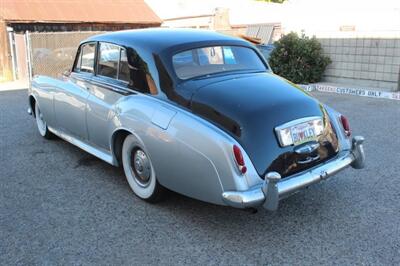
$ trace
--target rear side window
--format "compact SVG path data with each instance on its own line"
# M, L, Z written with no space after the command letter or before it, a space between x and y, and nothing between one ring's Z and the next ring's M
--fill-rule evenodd
M119 46L107 43L101 43L100 45L99 54L98 71L98 75L100 75L116 79L118 74L118 70L120 55L120 50Z
M126 50L122 48L120 54L120 63L118 79L124 81L129 82L129 68L127 56Z
M75 68L73 69L76 71L94 73L94 65L95 51L96 47L95 43L89 43L81 46L80 53L78 56Z
M130 78L130 72L127 54L126 49L114 44L108 43L100 43L99 50L98 60L97 75L111 78L127 82L129 82Z

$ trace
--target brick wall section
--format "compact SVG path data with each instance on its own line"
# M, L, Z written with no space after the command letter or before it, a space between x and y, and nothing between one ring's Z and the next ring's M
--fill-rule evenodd
M354 38L328 38L326 39L319 39L326 55L330 57L332 61L324 73L324 81L334 83L341 83L351 85L380 88L395 90L399 89L400 67L400 38L394 39Z

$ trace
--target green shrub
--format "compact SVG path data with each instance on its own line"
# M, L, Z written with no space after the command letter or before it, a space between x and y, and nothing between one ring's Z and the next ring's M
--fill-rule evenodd
M297 33L292 32L284 36L278 41L274 43L275 47L270 56L269 62L274 72L275 73L295 83L305 84L310 83L319 82L327 65L331 63L330 58L322 54L322 48L316 37L308 38L303 33L300 38Z

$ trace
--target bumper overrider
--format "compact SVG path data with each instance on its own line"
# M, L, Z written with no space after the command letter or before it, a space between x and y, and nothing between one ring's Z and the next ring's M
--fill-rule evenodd
M364 138L361 136L355 136L352 140L352 146L351 150L341 151L332 159L305 172L293 175L282 180L280 174L276 172L270 172L266 174L264 183L253 187L245 191L227 191L222 194L224 201L229 205L233 207L240 208L256 207L261 205L268 210L277 210L280 200L291 195L301 189L326 179L347 167L347 166L351 166L356 169L362 169L364 166L365 156L362 143L363 144Z

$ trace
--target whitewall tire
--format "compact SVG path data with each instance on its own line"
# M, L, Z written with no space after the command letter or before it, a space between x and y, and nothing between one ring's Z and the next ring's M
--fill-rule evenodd
M40 109L38 104L36 102L35 107L35 117L38 130L40 135L45 138L47 139L51 139L53 136L53 135L49 130L47 126L47 124Z
M150 158L143 144L137 140L134 135L128 135L124 141L122 149L122 163L127 180L134 193L141 199L151 202L155 202L159 201L164 193L164 189L158 182L156 178L156 174Z

